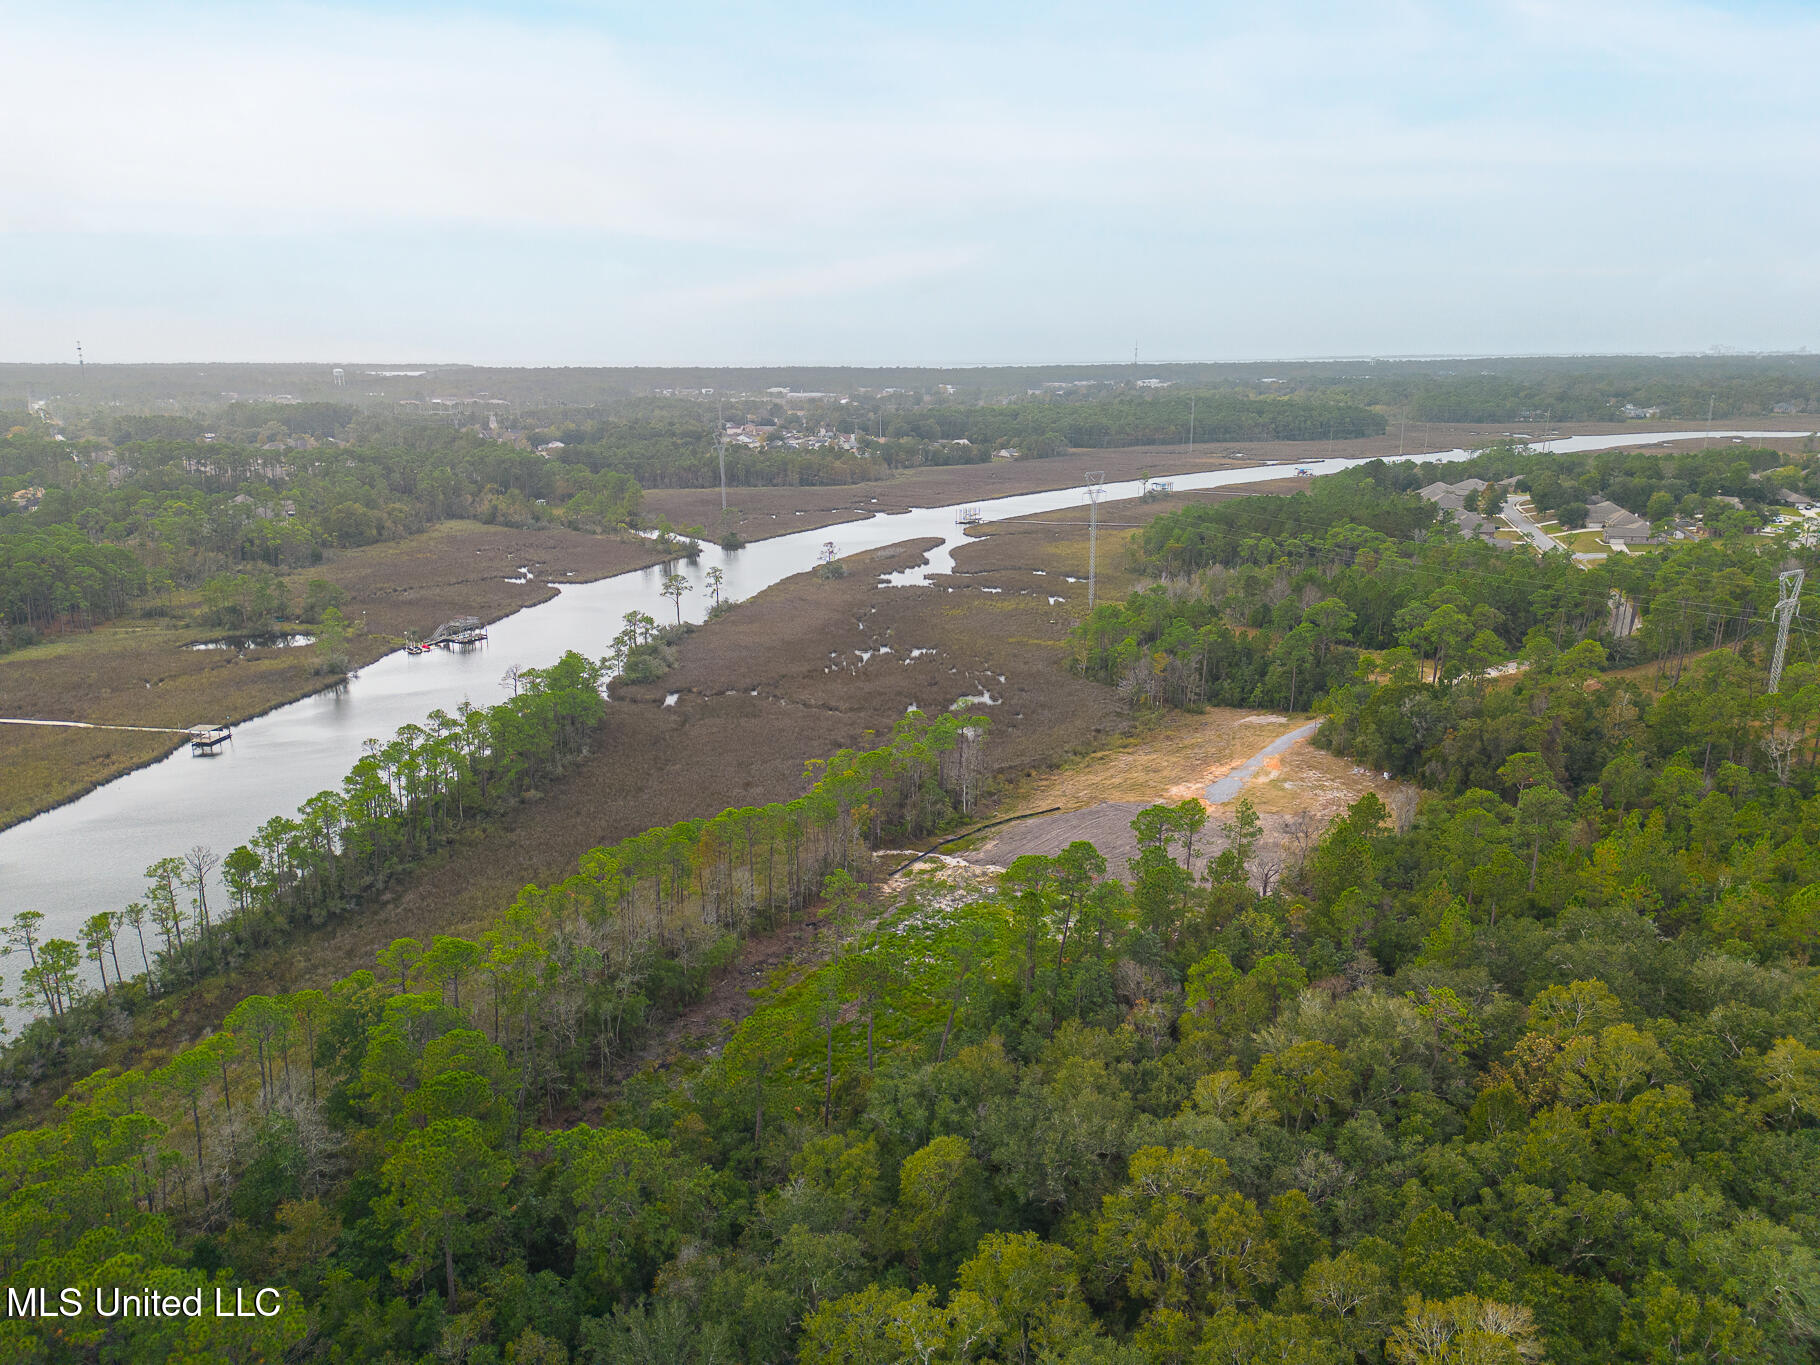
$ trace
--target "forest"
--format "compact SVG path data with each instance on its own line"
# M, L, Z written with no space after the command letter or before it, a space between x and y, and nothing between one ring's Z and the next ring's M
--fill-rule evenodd
M727 1362L1781 1361L1810 1360L1820 1331L1820 1001L1814 855L1820 819L1810 762L1780 774L1743 732L1702 782L1699 727L1666 762L1635 742L1622 769L1590 785L1546 746L1510 753L1484 787L1431 793L1405 829L1368 796L1293 863L1268 863L1247 804L1213 825L1200 802L1150 807L1134 820L1140 851L1119 879L1089 844L1018 862L961 893L924 881L887 896L840 866L934 795L954 806L964 784L954 728L913 724L878 758L848 754L815 775L840 786L818 835L820 966L772 979L715 1055L662 1072L623 1065L664 983L724 957L741 905L792 917L787 829L738 811L593 854L568 882L526 890L480 939L399 940L329 991L244 999L219 1031L158 1065L88 1077L43 1122L0 1139L0 1261L10 1282L282 1283L288 1310L271 1320L0 1325L18 1358ZM1676 693L1587 693L1585 645L1532 672L1535 687L1590 701L1583 728L1637 737ZM1194 876L1194 847L1221 851Z
M201 439L182 418L112 418L121 442L98 434L69 441L35 418L0 435L0 652L30 643L52 629L85 628L135 610L156 609L167 596L224 575L267 581L280 572L320 562L335 550L403 538L447 518L464 517L502 525L552 524L598 533L638 523L641 489L624 474L586 470L442 428L420 430L409 445L314 444L299 449ZM286 419L306 429L330 424L306 408L285 408Z
M885 435L915 436L930 440L966 439L977 448L1014 447L1027 456L1040 457L1065 453L1068 448L1109 448L1159 444L1185 444L1192 435L1203 441L1273 440L1322 441L1384 434L1387 422L1381 413L1347 401L1322 398L1261 397L1229 393L1177 393L1164 390L1145 396L1079 394L1042 400L966 407L925 406L893 415L885 424Z
M729 445L725 453L729 483L754 486L803 486L859 482L878 477L881 463L887 470L988 461L997 449L1015 449L1025 458L1051 458L1074 449L1186 443L1192 434L1205 441L1345 439L1384 433L1383 415L1345 402L1210 392L1189 395L1079 392L995 404L926 402L918 395L853 403L812 400L794 417L779 403L746 403L723 414L731 421L742 415L781 436L785 424L857 437L855 451L835 446L799 449L769 438L761 446ZM596 470L619 470L648 488L710 486L719 478L714 421L707 403L673 402L626 404L595 413L556 412L533 415L530 421L545 420L535 440L561 439L561 459Z
M1750 481L1751 502L1737 509L1697 490L1783 456L1732 448L1696 456L1566 457L1495 450L1468 462L1411 466L1374 461L1314 482L1308 493L1190 505L1155 519L1133 538L1127 553L1152 584L1121 603L1102 603L1073 633L1075 669L1120 688L1142 703L1290 706L1352 681L1355 668L1371 668L1376 683L1403 668L1445 697L1485 694L1492 677L1525 669L1534 656L1596 644L1605 669L1650 664L1679 676L1689 658L1704 648L1731 646L1744 658L1759 659L1781 569L1814 562L1791 528L1770 536L1764 529L1769 497ZM1692 519L1687 539L1583 564L1564 554L1535 556L1440 529L1432 505L1408 491L1438 479L1456 480L1474 473L1483 478L1516 477L1516 487L1564 502L1610 492L1657 512L1664 497ZM1791 658L1812 664L1814 634L1797 621ZM1806 466L1777 471L1797 486L1813 476ZM1638 629L1615 634L1614 622L1633 612Z
M572 657L516 704L380 746L342 787L234 853L233 906L207 908L180 858L148 870L149 952L111 915L56 951L112 972L88 990L19 916L8 932L48 1010L8 1055L65 1053L68 1091L0 1137L0 1271L10 1284L282 1285L286 1311L270 1319L0 1321L0 1345L23 1361L262 1359L440 1362L1171 1365L1812 1361L1820 1331L1820 671L1799 621L1779 691L1765 688L1765 603L1801 546L1736 529L1596 567L1458 539L1381 468L1366 467L1296 496L1177 510L1132 543L1156 584L1091 616L1075 640L1077 663L1142 707L1203 705L1290 664L1324 723L1318 742L1417 784L1422 797L1398 816L1368 795L1307 845L1270 846L1250 805L1153 804L1132 819L1138 853L1116 868L1087 842L969 879L914 871L880 882L872 854L966 823L985 789L991 731L968 712L907 716L879 746L808 765L801 799L659 829L587 855L572 878L526 889L476 938L399 939L331 988L243 998L218 1029L182 1050L82 1076L80 1036L216 964L224 943L356 906L363 890L431 848L473 804L506 799L536 754L576 753L600 714L598 666ZM752 984L751 1010L701 1054L658 1068L648 1047L752 935L807 924L816 950ZM1618 634L1612 593L1637 605L1638 629Z
M1396 422L1622 421L1626 405L1666 420L1731 422L1783 412L1820 413L1820 358L1808 353L1712 355L1371 358L1212 363L1182 362L959 367L588 368L520 369L451 365L351 374L347 387L333 387L327 367L294 365L100 366L0 364L0 422L30 394L55 393L69 409L113 417L125 411L155 413L168 431L254 428L298 410L376 418L409 405L434 408L449 397L551 416L594 408L620 410L761 399L777 391L833 392L882 410L1028 402L1035 390L1083 395L1128 392L1147 380L1207 396L1289 396L1378 407ZM221 400L228 393L286 395L291 401ZM225 405L236 411L233 420L213 415Z

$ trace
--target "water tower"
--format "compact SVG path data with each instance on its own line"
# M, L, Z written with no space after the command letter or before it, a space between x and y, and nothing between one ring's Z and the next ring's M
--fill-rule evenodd
M332 378L334 387L339 388L345 387L346 380L344 368L337 367L332 370Z

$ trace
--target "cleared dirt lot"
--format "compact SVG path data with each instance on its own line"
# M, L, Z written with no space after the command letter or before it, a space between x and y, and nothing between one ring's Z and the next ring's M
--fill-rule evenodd
M1262 763L1229 801L1209 801L1209 788L1282 737L1306 725L1309 718L1213 707L1200 715L1176 716L1110 751L1080 759L1023 784L996 812L1010 814L1062 806L1066 809L997 829L960 857L979 867L1001 867L1026 854L1055 855L1076 839L1091 841L1108 861L1110 873L1122 876L1138 849L1129 821L1148 805L1200 797L1211 815L1193 859L1198 870L1228 846L1219 825L1231 820L1240 794L1255 806L1264 826L1255 864L1277 870L1294 864L1328 824L1367 791L1375 791L1401 820L1414 810L1415 790L1313 747L1305 737Z

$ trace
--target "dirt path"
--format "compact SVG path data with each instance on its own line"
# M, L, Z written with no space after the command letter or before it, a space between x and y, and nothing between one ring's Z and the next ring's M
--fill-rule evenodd
M1413 811L1414 790L1310 745L1318 723L1216 707L1203 715L1178 717L1161 730L1111 753L1087 758L1054 775L1029 783L1007 810L1063 804L1074 808L1010 825L961 857L980 867L1003 867L1025 854L1053 856L1078 839L1091 842L1107 860L1110 874L1121 877L1139 849L1130 821L1148 805L1197 798L1209 807L1211 819L1194 852L1193 864L1198 873L1228 845L1218 826L1232 818L1233 804L1243 794L1258 812L1264 828L1254 863L1254 881L1260 888L1300 861L1330 822L1367 791L1375 791L1402 821Z

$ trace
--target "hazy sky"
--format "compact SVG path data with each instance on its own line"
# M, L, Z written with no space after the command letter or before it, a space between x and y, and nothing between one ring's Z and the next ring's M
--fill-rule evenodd
M1384 354L1789 348L1820 343L1819 5L1526 0L1511 3L969 4L421 3L318 5L0 0L0 31L12 56L0 81L0 360L102 360L459 360L497 364L1018 362L1193 359Z

